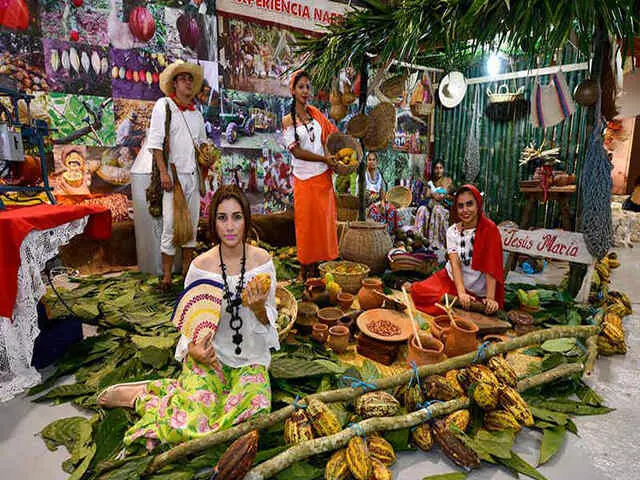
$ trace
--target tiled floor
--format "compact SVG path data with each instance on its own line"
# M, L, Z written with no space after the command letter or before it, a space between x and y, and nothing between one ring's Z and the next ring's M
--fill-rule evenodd
M617 409L608 415L577 418L579 437L571 435L560 453L540 470L549 480L579 479L584 480L640 480L640 458L637 447L640 443L640 411L638 404L640 385L638 354L640 347L640 314L636 313L625 320L629 350L625 357L600 358L597 363L597 369L589 383L606 399L607 404ZM84 415L81 411L70 405L55 406L35 404L22 396L0 405L0 480L62 480L68 477L60 468L60 464L68 455L64 447L55 452L49 452L37 434L48 423L63 416ZM394 478L404 480L421 480L424 476L454 471L455 467L439 452L435 451L428 454L418 453L399 454L399 461L394 468ZM634 302L634 310L640 312L640 248L619 251L622 267L612 274L613 287L628 292ZM529 430L519 434L516 450L524 458L534 465L537 459L540 435ZM513 478L508 472L496 467L484 466L468 475L470 480Z

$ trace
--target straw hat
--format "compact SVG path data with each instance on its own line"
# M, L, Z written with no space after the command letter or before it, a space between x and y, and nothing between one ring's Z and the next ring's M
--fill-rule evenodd
M467 87L466 81L464 76L461 72L453 71L448 74L441 80L439 88L439 99L443 106L447 108L452 108L458 105L463 99L466 93Z
M165 95L169 96L174 93L174 89L173 80L178 74L185 73L191 74L193 78L193 92L194 96L199 92L202 86L204 74L203 67L199 65L178 60L165 68L160 74L159 81L159 86L161 90Z

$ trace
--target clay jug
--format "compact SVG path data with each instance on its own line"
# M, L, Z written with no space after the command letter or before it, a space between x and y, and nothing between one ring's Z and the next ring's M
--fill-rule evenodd
M327 341L329 328L328 325L318 322L313 325L312 330L312 338L316 341L320 343L324 343Z
M430 331L435 338L441 340L443 332L450 330L450 317L447 315L440 315L433 318L430 322Z
M450 329L442 334L442 339L445 344L445 353L449 358L464 354L476 350L478 346L477 335L479 329L476 324L469 320L458 317L454 317Z
M409 340L408 347L407 364L411 367L411 361L415 362L419 366L437 363L446 359L446 355L443 353L444 349L443 343L426 332L418 332L422 348L420 348L414 334Z
M377 291L381 293L383 292L382 280L375 278L365 278L362 282L362 287L358 293L358 301L362 310L368 310L382 307L384 299L375 293Z
M329 328L329 338L328 343L332 350L336 353L343 353L347 348L349 340L349 335L350 333L348 328L342 325L337 325Z

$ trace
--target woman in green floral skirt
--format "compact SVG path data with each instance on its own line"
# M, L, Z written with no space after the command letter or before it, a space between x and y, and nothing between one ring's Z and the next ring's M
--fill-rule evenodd
M276 325L277 313L275 302L275 269L269 253L247 243L247 233L250 229L250 210L248 198L237 186L222 186L216 191L209 209L209 229L215 245L212 249L196 258L192 263L185 279L185 288L200 280L211 280L225 287L217 329L197 344L183 335L176 350L176 359L183 362L183 371L177 379L167 379L110 387L99 395L98 404L107 407L123 406L134 408L141 418L125 435L125 444L143 443L149 451L161 443L179 443L230 427L261 413L269 413L271 404L271 394L268 372L271 348L280 349ZM265 292L256 278L257 274L268 274L271 280L269 290ZM243 289L246 293L246 301L242 303L241 296Z

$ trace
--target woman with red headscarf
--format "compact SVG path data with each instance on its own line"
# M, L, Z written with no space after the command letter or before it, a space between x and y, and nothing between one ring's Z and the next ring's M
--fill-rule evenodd
M317 109L307 103L312 94L309 76L302 69L293 73L289 86L292 96L291 112L282 119L284 143L292 154L294 205L294 218L299 261L302 267L301 274L304 279L312 274L316 263L338 258L337 219L336 202L332 179L332 169L338 164L333 156L325 156L324 147L327 137L338 129Z
M485 313L492 314L504 306L504 278L501 234L495 224L483 214L481 194L475 186L468 184L460 188L456 194L454 204L459 222L449 227L446 234L448 260L446 267L422 282L414 283L411 287L411 295L417 309L431 315L436 315L444 313L434 304L439 302L444 294L457 296L463 308L469 308L470 302L475 298L481 299L485 304Z

